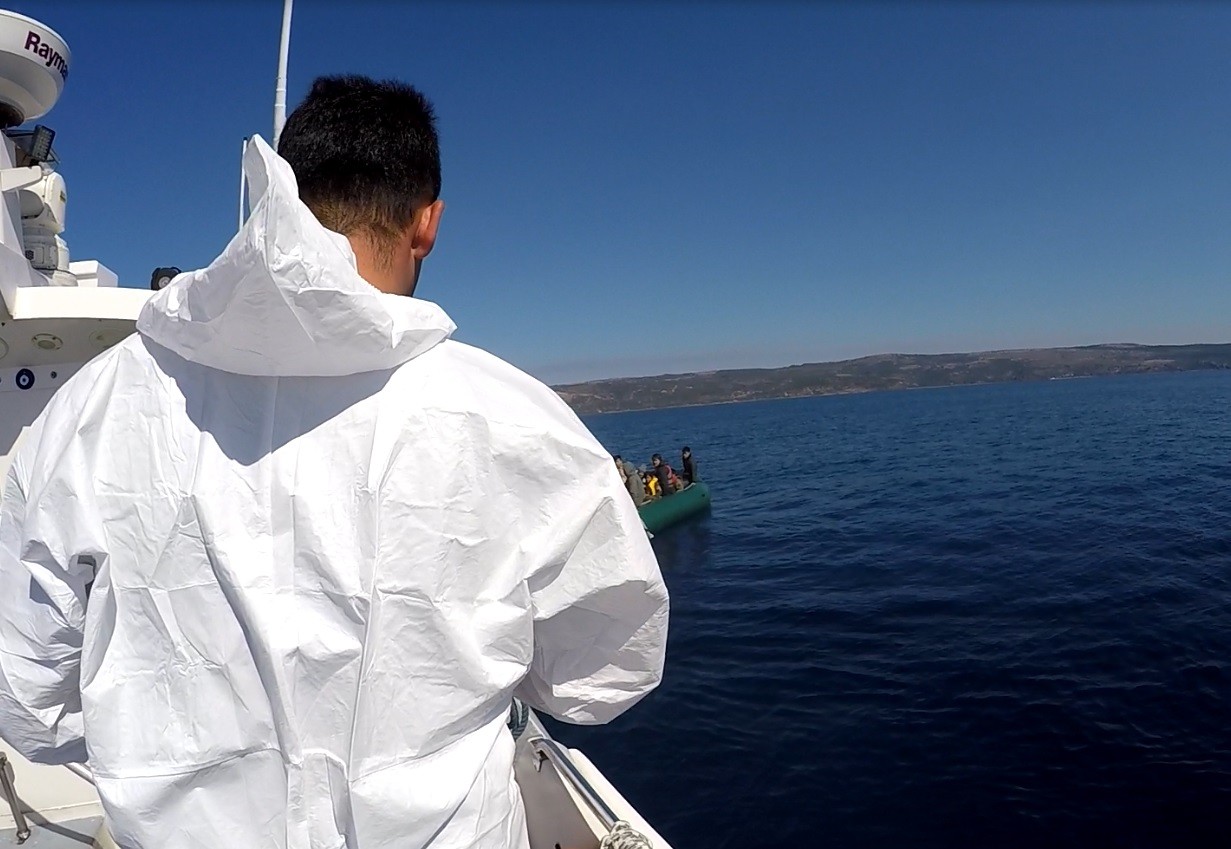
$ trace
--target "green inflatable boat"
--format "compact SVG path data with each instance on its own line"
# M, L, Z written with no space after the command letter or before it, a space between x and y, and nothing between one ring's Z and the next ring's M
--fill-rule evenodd
M645 503L638 509L646 529L652 534L657 533L709 508L710 504L710 492L708 486L703 482L698 481L668 497L661 497Z

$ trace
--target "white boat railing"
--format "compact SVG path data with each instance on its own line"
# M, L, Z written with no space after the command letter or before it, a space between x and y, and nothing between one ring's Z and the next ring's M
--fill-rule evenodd
M3 795L10 809L16 828L16 837L19 844L29 838L31 831L22 809L22 805L17 795L6 754L0 750L0 791Z
M617 814L601 794L577 767L564 746L548 736L537 735L525 741L536 756L535 769L540 772L544 763L550 763L558 777L574 790L577 796L596 816L607 834L601 844L604 849L651 849L652 843ZM9 806L16 828L16 837L19 844L28 839L31 832L5 753L0 750L0 793ZM89 767L80 764L63 764L65 768L86 782L95 783ZM521 727L514 730L515 736L520 736ZM521 724L524 729L524 717Z
M621 820L576 767L564 748L556 741L548 737L539 736L528 740L529 744L539 757L535 768L541 770L542 764L549 761L555 768L558 775L569 783L598 817L603 826L609 831Z
M65 764L64 766L71 772L90 784L93 785L95 784L92 774L88 768L80 764Z
M620 818L573 762L566 748L550 737L538 736L529 739L528 744L537 756L535 768L540 771L544 763L550 762L558 776L569 785L598 818L607 835L601 840L600 849L654 849L651 841L626 821Z
M16 830L16 843L21 844L31 836L31 830L26 814L28 806L24 804L17 792L15 777L6 753L0 749L0 794L8 805ZM86 766L79 764L64 764L63 766L78 777L92 785L95 783L91 772ZM42 815L37 811L32 811L37 819Z

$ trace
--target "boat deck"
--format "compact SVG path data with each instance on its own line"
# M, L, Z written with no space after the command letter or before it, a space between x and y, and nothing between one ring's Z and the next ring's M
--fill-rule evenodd
M31 836L21 845L22 849L81 849L94 846L93 836L97 831L101 822L101 816L61 823L55 823L31 821ZM18 845L15 828L0 830L0 846L4 849Z

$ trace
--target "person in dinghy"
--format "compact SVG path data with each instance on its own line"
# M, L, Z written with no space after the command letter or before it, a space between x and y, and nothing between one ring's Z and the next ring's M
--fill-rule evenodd
M514 742L505 722L513 697L564 721L604 724L643 698L662 678L669 598L637 510L604 449L554 391L489 353L449 339L455 325L438 305L413 296L442 221L440 158L432 108L422 94L403 83L337 76L319 79L285 126L277 153L255 137L243 157L253 209L241 231L209 267L181 275L149 300L133 336L91 361L63 386L30 430L7 475L0 525L0 735L29 759L52 764L88 758L115 842L127 849L214 847L298 849L504 849L527 846L525 815L513 774Z

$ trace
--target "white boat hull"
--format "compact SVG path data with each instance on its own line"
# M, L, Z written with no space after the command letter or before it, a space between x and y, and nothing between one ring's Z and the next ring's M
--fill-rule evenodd
M672 849L581 751L557 746L581 778L584 788L555 760L543 755L544 740L553 740L533 714L517 741L514 772L522 795L531 849L599 849L609 830L587 794L595 794L610 813L647 838L652 849ZM101 807L91 785L60 767L39 767L26 763L18 773L17 788L31 809L31 839L26 845L32 849L77 849L86 844L102 849L114 849L115 845L103 826ZM10 817L8 823L0 823L0 846L16 843L16 832ZM38 805L39 798L49 803L49 808Z

